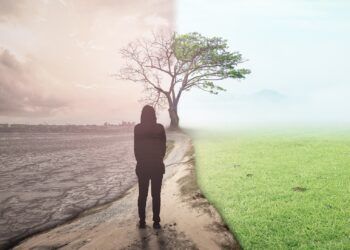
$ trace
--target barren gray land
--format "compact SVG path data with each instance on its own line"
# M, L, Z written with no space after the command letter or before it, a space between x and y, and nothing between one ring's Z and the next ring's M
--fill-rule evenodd
M180 133L168 133L168 139L174 141L174 146L168 155L165 162L167 166L162 188L161 222L163 226L161 230L156 230L151 227L152 219L150 193L147 205L147 217L146 221L148 225L146 229L137 229L138 220L137 211L137 185L132 186L121 198L107 204L95 207L84 212L80 216L69 222L31 237L23 241L14 248L18 250L23 249L151 249L239 249L239 246L224 225L215 209L211 206L197 188L195 180L194 159L194 153L191 141L187 135Z
M0 249L10 245L27 236L62 223L70 219L89 208L114 200L119 197L136 182L135 173L135 162L133 154L133 141L131 133L96 134L79 133L0 133Z

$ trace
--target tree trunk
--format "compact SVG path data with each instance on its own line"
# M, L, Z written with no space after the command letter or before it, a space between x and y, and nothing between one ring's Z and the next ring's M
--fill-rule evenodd
M170 129L175 129L173 130L179 129L179 117L177 111L177 107L172 105L172 106L169 107L168 112L169 110L170 122Z

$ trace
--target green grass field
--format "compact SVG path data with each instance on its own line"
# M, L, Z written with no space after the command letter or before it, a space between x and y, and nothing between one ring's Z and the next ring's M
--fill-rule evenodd
M252 129L222 133L205 132L193 134L196 153L197 180L202 191L211 203L219 210L225 221L244 249L350 249L350 130L314 129L280 129L276 130Z

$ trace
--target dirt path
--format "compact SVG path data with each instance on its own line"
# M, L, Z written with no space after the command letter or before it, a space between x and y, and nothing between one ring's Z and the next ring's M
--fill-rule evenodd
M133 187L120 199L112 203L89 210L76 219L46 232L34 236L22 242L13 249L25 249L39 250L50 249L159 249L239 249L238 245L222 222L219 216L215 210L200 193L195 183L194 160L193 162L194 153L190 138L182 133L169 133L168 140L175 140L174 149L169 153L165 162L167 166L162 189L161 222L163 228L157 231L152 228L152 212L150 194L148 200L146 221L148 225L146 229L137 229L138 216L137 211L137 186Z

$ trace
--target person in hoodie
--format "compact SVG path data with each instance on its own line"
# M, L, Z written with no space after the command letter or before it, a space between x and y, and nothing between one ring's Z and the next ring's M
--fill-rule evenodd
M163 176L165 172L165 167L163 161L166 151L166 136L164 126L156 122L156 116L154 108L150 104L143 107L141 114L141 122L134 127L134 152L137 163L136 168L136 174L138 178L139 195L138 198L139 228L146 228L146 217L145 210L149 185L150 180L151 182L152 205L153 215L153 227L156 229L160 229L160 218L161 188Z

